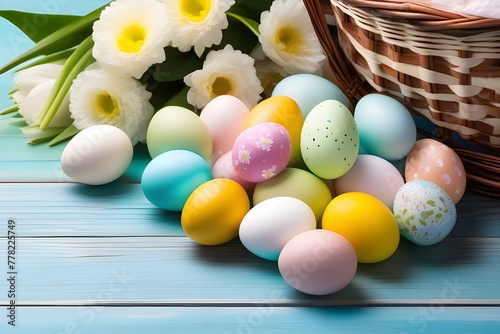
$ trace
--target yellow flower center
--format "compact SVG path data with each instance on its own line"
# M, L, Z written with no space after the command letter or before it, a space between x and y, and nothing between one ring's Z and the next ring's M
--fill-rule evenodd
M198 22L203 21L207 17L210 12L211 8L211 0L180 0L180 10L183 16L194 22Z
M133 24L126 26L118 37L116 42L119 50L126 53L135 53L141 50L147 35L147 32L143 25L137 24Z
M295 53L300 46L302 42L300 33L295 30L294 28L290 27L283 27L276 32L275 39L277 44L281 44L286 52L291 53Z
M208 87L209 95L210 93L211 98L214 98L221 95L231 95L231 93L233 89L231 82L228 78L222 77L217 77L213 82L211 86Z
M102 92L96 96L95 101L95 108L97 112L101 114L110 119L114 118L119 114L119 110L118 101L112 96L107 92Z

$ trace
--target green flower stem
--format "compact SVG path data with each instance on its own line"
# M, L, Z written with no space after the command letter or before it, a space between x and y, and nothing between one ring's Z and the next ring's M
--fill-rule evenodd
M9 114L15 112L16 112L20 109L19 108L17 105L13 105L13 106L7 108L0 112L0 115L4 115Z
M69 126L64 130L60 133L48 143L48 146L51 147L65 141L70 138L71 138L76 135L79 131L72 123L70 126Z
M93 61L92 54L93 41L91 36L90 36L80 44L65 63L62 70L57 79L44 107L40 112L39 118L40 128L42 131L48 128L49 125L70 89L72 82L80 72L81 72Z
M236 19L242 23L252 31L256 36L260 35L259 27L259 23L254 20L251 19L228 11L226 14L227 16L232 17Z

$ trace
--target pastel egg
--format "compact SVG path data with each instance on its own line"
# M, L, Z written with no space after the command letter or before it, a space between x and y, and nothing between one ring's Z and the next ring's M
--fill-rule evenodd
M181 216L181 225L183 230L190 239L202 245L219 245L227 242L235 238L238 234L240 224L243 218L250 209L250 202L246 192L241 185L234 181L229 179L218 178L207 181L194 190L187 200L183 208Z
M328 230L338 233L347 239L353 246L356 252L358 262L363 263L373 263L382 261L390 257L396 250L399 244L400 236L398 225L392 212L382 201L371 195L360 192L350 192L338 195L329 203L325 210L322 220L322 228Z
M280 273L287 283L298 291L313 295L326 295L339 291L348 285L354 277L357 269L357 262L356 253L353 247L348 240L339 234L325 230L317 229L304 232L292 238L283 248L279 256L278 262L278 266Z
M394 198L395 194L404 183L404 180L401 174L395 166L386 160L377 156L371 155L359 155L351 169L345 174L335 180L335 185L336 193L339 194L350 192L365 192L381 200L388 208L392 210Z
M415 180L406 183L397 193L395 197L393 211L400 229L401 235L416 244L424 246L432 245L440 242L450 233L456 223L457 214L455 206L450 198L443 189L431 182L423 180Z
M248 181L242 178L235 170L232 163L232 153L233 152L229 151L224 154L213 164L212 169L212 174L213 178L226 178L235 181L243 187L246 191L249 196L252 196L256 183Z
M462 162L459 156L450 148L444 144L433 139L427 138L418 140L406 158L405 171L406 182L418 179L430 181L436 184L445 191L452 200L454 204L457 204L463 196L466 189L466 173Z
M188 150L198 154L206 160L210 158L213 148L211 133L200 117L187 108L176 106L167 106L157 111L150 121L147 132L147 148L152 158L170 150Z
M233 146L232 153L232 162L235 170L241 178L251 182L260 182L271 178L281 172L288 164L291 154L291 140L287 130L282 126L273 122L264 122L252 126L243 131L237 138Z
M325 208L332 199L332 195L327 185L319 178L308 171L296 168L287 167L280 173L271 179L256 184L253 194L253 203L254 205L273 197L286 196L293 197L301 200L310 206L314 213L319 224Z
M310 111L318 104L326 100L336 100L347 106L350 106L350 101L338 86L324 77L317 75L303 73L305 74L296 74L288 76L281 80L275 87L272 93L272 96L282 95L290 97L296 101L299 106L304 118L306 118Z
M335 179L346 173L353 165L357 157L359 148L359 138L356 124L352 115L348 108L340 102L335 100L326 100L314 107L306 118L302 129L301 138L301 150L304 161L309 170L319 177L325 179Z
M300 150L300 136L304 120L300 109L296 102L292 98L285 96L273 96L258 103L250 112L246 118L243 125L243 130L248 128L256 124L266 122L273 122L282 125L289 133L291 140L292 150L289 165L298 167L302 165L302 158Z
M142 175L141 184L144 195L152 204L164 210L180 212L191 193L199 186L212 178L210 167L205 159L199 155L193 152L185 150L172 150L161 154L151 160L147 165Z
M387 160L398 160L405 157L409 153L416 141L416 125L408 109L401 103L395 99L389 96L376 93L363 96L356 105L354 113L354 117L359 131L360 143L367 153L379 156Z
M242 129L243 123L249 112L249 110L243 102L236 97L229 95L220 95L211 100L202 110L199 117L207 127L212 138L213 146L212 156L208 159L212 165L215 161L225 153L231 150L233 144Z
M84 184L93 185L102 185L113 181L119 178L128 168L133 158L133 146L131 141L127 134L120 129L110 125L101 124L92 126L81 131L68 142L62 153L60 161L61 167L64 173L73 180Z
M272 261L277 261L280 253L282 249L289 240L300 233L317 228L314 214L312 210L307 204L300 200L292 197L281 196L268 199L252 207L242 220L239 230L239 236L241 241L245 248L257 256Z

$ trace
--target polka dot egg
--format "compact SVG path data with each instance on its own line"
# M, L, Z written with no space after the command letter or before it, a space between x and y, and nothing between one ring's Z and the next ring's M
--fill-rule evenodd
M307 116L302 129L301 138L301 152L305 163L312 173L323 179L335 179L345 174L353 165L356 160L359 149L359 137L357 127L350 111L345 105L338 101L334 100L326 100L315 106Z
M289 133L282 125L272 122L263 122L252 126L242 131L235 141L232 150L232 162L234 169L239 176L243 179L250 182L260 182L271 178L281 172L287 165L290 159L291 153L291 139Z

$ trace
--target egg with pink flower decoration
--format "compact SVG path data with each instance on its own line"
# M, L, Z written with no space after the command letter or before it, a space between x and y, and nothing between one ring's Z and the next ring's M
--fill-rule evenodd
M264 122L253 125L240 133L234 143L232 150L232 162L234 169L239 176L243 179L250 182L260 182L271 178L281 172L287 165L290 159L291 153L291 139L289 133L282 125L272 122Z
M443 189L452 200L454 204L457 204L464 194L466 187L466 172L460 158L453 149L442 143L433 139L427 138L418 140L406 158L405 169L405 176L406 182L414 180L425 180L434 183Z

